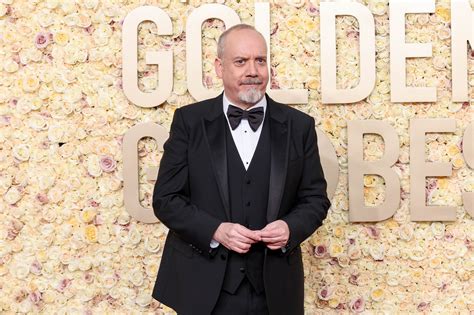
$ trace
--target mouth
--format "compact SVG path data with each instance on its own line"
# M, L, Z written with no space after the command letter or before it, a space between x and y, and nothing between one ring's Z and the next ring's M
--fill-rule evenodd
M262 84L264 82L259 79L248 79L243 81L242 80L241 85L258 86Z

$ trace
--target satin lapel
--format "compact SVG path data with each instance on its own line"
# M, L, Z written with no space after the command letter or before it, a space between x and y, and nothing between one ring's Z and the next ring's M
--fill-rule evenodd
M212 104L208 115L202 121L205 138L208 145L215 178L219 188L219 193L223 202L227 218L230 222L230 213L228 183L227 156L225 130L227 122L223 115L222 104L222 95L215 99L214 105Z
M268 108L270 116L271 158L271 162L268 204L267 213L267 221L272 222L277 218L280 206L286 178L290 138L291 122L287 118L280 105L275 104L270 98L267 98L268 102Z

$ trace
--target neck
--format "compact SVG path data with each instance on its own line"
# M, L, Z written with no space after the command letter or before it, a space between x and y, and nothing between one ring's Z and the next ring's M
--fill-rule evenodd
M247 103L243 102L240 100L235 100L226 95L227 98L231 104L240 108L244 110L246 110L251 107L255 105L262 100L260 99L254 103ZM265 97L264 95L263 97Z

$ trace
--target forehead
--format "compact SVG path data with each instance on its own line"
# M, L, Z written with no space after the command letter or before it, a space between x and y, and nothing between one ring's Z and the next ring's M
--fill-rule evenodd
M231 32L227 37L225 41L224 52L224 57L234 58L235 57L257 56L262 57L266 57L267 50L265 41L262 35L254 30L248 29L243 29Z

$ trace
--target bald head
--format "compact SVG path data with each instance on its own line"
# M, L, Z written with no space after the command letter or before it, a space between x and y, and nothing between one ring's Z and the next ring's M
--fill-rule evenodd
M234 32L241 30L248 30L253 31L259 35L265 43L266 45L265 39L261 33L256 30L253 26L246 24L238 24L229 28L222 33L218 40L217 51L217 56L222 59L224 52L227 38Z

